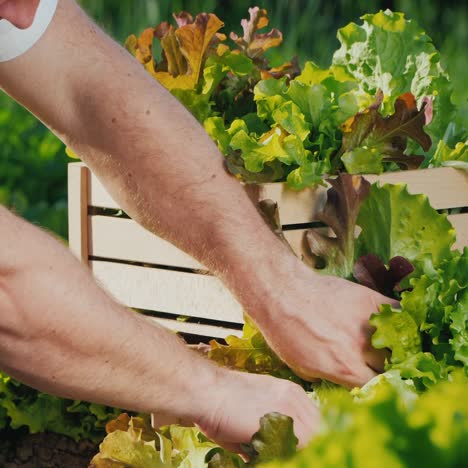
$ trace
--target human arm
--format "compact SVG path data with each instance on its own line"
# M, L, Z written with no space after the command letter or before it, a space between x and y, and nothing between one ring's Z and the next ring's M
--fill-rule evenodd
M44 232L20 219L0 206L0 368L19 380L43 391L67 398L86 400L144 413L153 412L171 421L200 425L206 433L227 446L247 441L258 428L259 418L268 412L277 411L293 416L298 435L304 444L317 425L317 412L298 385L265 376L251 376L219 368L187 347L176 335L118 304L98 287L87 270L57 241Z
M71 0L60 0L56 15L48 31L32 49L21 57L0 65L0 82L6 91L32 111L77 152L102 180L113 196L132 217L153 232L169 240L205 264L223 280L262 329L271 345L292 367L306 377L324 377L350 386L362 384L376 374L368 367L379 368L381 361L369 348L368 318L386 298L368 290L337 279L325 278L310 271L288 252L267 227L237 181L226 174L219 151L194 118L127 53L97 28Z

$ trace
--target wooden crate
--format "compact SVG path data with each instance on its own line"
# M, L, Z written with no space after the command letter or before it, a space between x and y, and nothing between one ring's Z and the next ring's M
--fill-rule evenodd
M223 338L230 334L239 335L243 321L242 308L218 279L210 274L204 266L188 255L164 240L148 232L131 219L117 215L118 206L94 174L83 163L71 163L69 167L69 230L70 248L92 271L97 280L121 303L148 313L159 323L180 333L205 337ZM279 182L249 187L249 195L255 200L271 199L277 202L286 237L295 252L301 255L303 234L314 221L314 216L323 206L326 196L326 188L293 192ZM389 173L379 176L366 176L369 181L387 183L406 183L411 193L426 193L435 209L468 208L468 172L447 168L434 169ZM448 216L457 231L457 247L468 246L468 212Z

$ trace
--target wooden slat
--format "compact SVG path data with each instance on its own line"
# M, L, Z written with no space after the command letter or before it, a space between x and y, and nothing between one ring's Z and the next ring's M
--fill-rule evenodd
M131 219L102 216L89 216L89 256L117 260L138 262L199 270L207 270L204 266L187 254L170 243L152 234ZM297 256L301 256L302 250L302 238L305 230L299 229L284 232L285 236Z
M102 216L89 216L89 255L103 258L146 263L198 270L206 269L200 263L187 254L170 243L150 233L132 220L125 218L118 218ZM457 231L457 249L468 245L468 213L448 216ZM296 254L301 257L304 229L289 230L284 233L286 238Z
M225 339L228 336L233 335L238 337L242 336L242 331L240 330L227 327L186 322L181 322L176 320L154 317L149 318L158 324L163 326L166 328L176 332L197 335L201 337L205 337Z
M89 248L88 243L88 226L87 211L89 203L88 200L88 186L90 170L81 164L68 164L68 212L69 234L69 248L80 261L86 264L88 261Z
M90 265L96 278L106 290L119 301L129 307L156 311L193 317L224 321L238 324L243 322L243 311L240 305L218 279L212 276L159 269L102 261L90 261Z
M170 243L154 235L132 220L124 218L118 218L102 216L89 216L90 236L89 250L91 256L130 261L148 263L193 269L206 269L197 261L187 254Z
M464 247L468 246L468 213L459 214L453 215L448 216L448 220L451 222L455 229L457 234L457 241L455 247L459 249L463 249Z
M383 183L400 183L407 184L410 192L415 194L424 193L428 196L433 207L437 209L443 209L468 206L468 172L447 167L443 168L386 173L379 176L372 175L364 176L371 182L379 181ZM298 192L290 189L283 183L270 183L257 186L251 185L246 185L246 190L253 200L272 199L279 204L281 221L283 225L306 223L314 221L316 213L321 209L325 200L326 189L322 187L314 190L308 189ZM118 204L113 200L99 181L95 175L91 174L89 188L89 202L91 206L119 209Z
M371 175L366 177L372 183L378 180L382 183L396 184L400 183L408 185L409 192L416 194L423 193L428 196L432 206L436 209L442 209L462 207L468 206L468 171L447 167L442 168L418 170L386 173L379 176Z

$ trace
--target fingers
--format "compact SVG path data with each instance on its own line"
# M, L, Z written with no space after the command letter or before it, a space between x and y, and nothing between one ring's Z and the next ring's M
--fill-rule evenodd
M321 376L321 378L345 387L349 389L352 389L356 387L361 387L373 378L379 374L369 367L363 362L362 363L356 364L349 367L346 371L336 372Z
M363 386L373 378L378 375L378 373L366 365L356 366L353 373L350 375L343 376L341 382L335 382L350 389Z

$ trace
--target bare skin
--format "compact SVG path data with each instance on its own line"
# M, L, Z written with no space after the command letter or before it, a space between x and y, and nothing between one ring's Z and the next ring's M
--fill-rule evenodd
M145 413L155 412L160 422L179 422L187 425L198 424L207 434L227 447L233 448L248 440L258 428L259 418L272 410L293 416L297 433L303 445L317 426L318 412L298 385L274 378L233 372L216 366L187 347L176 335L118 304L98 287L89 273L63 246L49 235L15 216L0 206L0 237L2 244L0 251L0 368L20 380L43 391L67 398L87 400Z
M307 379L323 377L348 386L363 385L382 367L382 357L370 348L368 318L386 298L367 289L336 278L320 276L306 267L288 252L267 227L237 181L226 174L219 151L194 118L127 53L95 26L72 0L60 0L53 22L41 40L24 55L0 65L0 86L37 116L78 153L100 178L113 196L132 217L149 230L169 240L192 255L218 275L259 325L272 347L290 366ZM172 410L176 418L195 420L210 434L227 444L247 440L258 425L258 415L268 407L280 406L275 395L284 395L274 387L290 384L260 377L226 373L229 386L216 384L223 404L205 414L203 421L181 413L183 404ZM10 339L8 361L0 356L0 366L6 366L29 384L65 396L64 376L43 380L50 366L50 352L43 338L32 350L24 338ZM57 346L66 356L66 366L76 376L89 370L83 366L78 341L73 352L67 352L70 331L64 328L71 318L85 336L93 336L88 320L71 307L68 314L58 307L49 321L36 317L36 336L43 336L45 329L56 329ZM145 329L145 333L156 335L150 348L120 323L120 313L103 320L97 306L89 310L101 330L121 328L122 339L153 363L151 375L158 380L160 368L154 366L155 355L165 354L167 332ZM101 383L102 401L108 403L109 389L121 388L115 396L121 403L135 393L127 388L119 369L123 356L115 360L109 350L107 379ZM300 421L306 415L315 420L304 392L292 387L287 391L291 396L290 408L276 408ZM25 12L10 5L29 0L0 0L0 15L20 26L32 22ZM22 318L35 315L39 302L30 293L34 310L12 308L19 318L10 326L10 337L21 337ZM10 281L11 276L0 277L0 281L12 302L17 304L25 283ZM190 368L193 357L174 344L170 354ZM74 396L86 393L86 379L75 378ZM174 395L172 384L160 381L162 394ZM302 442L312 430L305 422L299 430ZM85 351L98 350L101 344L88 341ZM253 408L250 413L240 409L251 399ZM145 411L155 404L154 395L145 405ZM67 254L62 250L55 255L54 261ZM88 295L88 289L81 287L79 295ZM95 391L83 399L97 399ZM10 268L20 273L14 261ZM29 366L30 359L34 359L37 365ZM32 266L26 261L24 271Z

